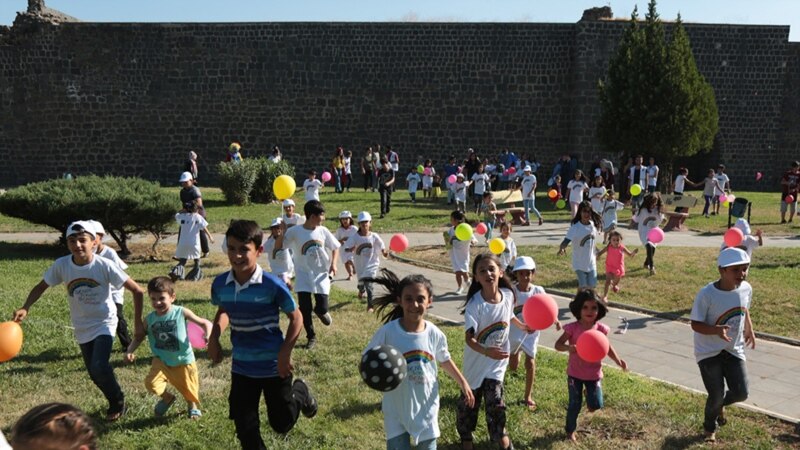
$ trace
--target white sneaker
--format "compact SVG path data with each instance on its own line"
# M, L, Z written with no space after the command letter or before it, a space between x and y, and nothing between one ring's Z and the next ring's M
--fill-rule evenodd
M457 294L459 295L463 293L463 287L461 286L459 286L456 291L456 295Z

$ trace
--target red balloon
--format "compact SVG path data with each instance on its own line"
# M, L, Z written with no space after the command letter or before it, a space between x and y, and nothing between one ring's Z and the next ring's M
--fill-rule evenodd
M727 247L736 247L740 245L744 238L744 234L739 228L733 227L728 229L724 235L724 241Z
M532 296L527 299L523 307L523 319L527 326L535 330L543 330L553 325L558 315L558 306L556 302L550 295L540 293Z
M785 200L786 203L794 203L795 199L794 196L790 195L787 195L784 200Z
M408 248L409 244L407 237L403 234L394 234L390 240L389 246L391 250L400 253L404 251Z
M476 226L475 231L480 235L484 235L488 230L488 228L485 223L481 222Z
M516 168L512 166L513 167L509 167L507 171L508 171L509 174L513 174L516 173Z
M581 334L576 344L576 349L579 357L588 362L596 363L602 361L608 353L610 344L605 334L604 334L598 330L588 330Z

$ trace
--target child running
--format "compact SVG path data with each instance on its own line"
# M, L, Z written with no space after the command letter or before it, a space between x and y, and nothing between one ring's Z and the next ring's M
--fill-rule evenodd
M465 216L463 212L456 210L451 213L451 226L448 232L448 236L451 247L450 251L451 263L456 278L457 286L456 294L464 294L469 287L469 275L468 275L470 260L470 246L477 244L477 240L473 236L468 239L463 241L458 238L455 233L456 227L465 222Z
M420 175L417 171L416 166L410 169L409 173L406 178L408 188L408 192L412 202L412 204L416 204L416 195L418 187L421 181Z
M195 201L185 203L184 209L175 216L176 220L180 226L175 256L180 262L172 268L169 275L174 280L181 280L198 281L202 279L203 275L200 265L200 259L202 255L200 234L204 233L212 244L214 240L207 228L208 224L204 218L198 213L198 207ZM185 274L185 267L188 260L194 260L194 268L187 274Z
M497 207L493 200L493 195L491 191L485 191L482 196L482 201L479 207L479 212L482 216L484 225L486 226L487 230L484 236L487 243L492 238L494 225L496 218L495 214L497 211Z
M282 219L287 229L293 226L298 225L303 225L306 219L304 215L298 214L295 211L296 206L294 201L291 199L285 199L282 204L284 212Z
M463 173L458 173L456 176L456 181L452 187L456 204L456 210L466 214L466 207L467 189L472 182L473 181L465 181L465 177Z
M485 402L485 412L488 431L491 440L504 449L513 448L506 429L506 405L503 396L503 381L507 367L510 352L509 327L512 325L526 332L532 331L514 316L514 298L513 287L501 269L498 258L494 254L485 253L477 256L473 264L473 278L463 308L466 346L464 350L463 365L463 372L473 392L474 406L469 405L469 397L462 395L458 402L457 429L464 449L473 449L473 433L476 428L481 401Z
M557 175L551 178L551 182L548 188L548 198L551 202L553 209L557 209L558 208L557 204L559 199L560 201L563 197L562 193L561 180L561 175ZM556 195L554 196L550 196L550 191L555 191Z
M190 343L187 328L187 320L204 328L206 341L210 335L212 328L211 322L196 315L188 308L173 305L176 298L174 281L167 277L155 277L148 282L147 289L154 311L145 317L145 327L150 347L153 354L150 371L145 380L145 387L152 393L160 397L154 409L154 416L163 417L176 399L175 395L167 392L166 388L169 383L178 390L188 403L188 417L195 420L200 418L202 414L198 407L199 401L199 378L193 350ZM125 358L131 364L135 359L135 352L144 338L135 338L127 349Z
M534 411L537 407L532 395L536 369L535 361L540 333L538 330L526 333L515 327L510 330L510 346L511 352L509 362L509 369L516 372L520 359L520 349L525 355L525 365L526 375L525 392L523 402L530 411ZM532 257L523 256L516 259L513 270L517 283L514 289L515 298L514 313L518 320L523 321L522 312L525 304L531 296L545 293L545 289L532 283L536 268L535 262ZM560 322L556 320L554 324L557 330L561 330Z
M569 351L569 356L567 368L569 401L568 405L565 430L569 441L576 442L577 419L583 402L582 396L585 390L588 411L592 412L603 408L603 394L601 386L601 381L603 374L601 362L592 363L584 360L577 353L576 344L581 335L585 332L591 330L597 330L608 336L609 327L599 321L607 314L607 307L599 301L594 290L590 289L581 289L569 305L570 311L577 320L564 326L563 333L556 342L554 347L558 351ZM618 366L627 372L627 363L619 357L613 346L609 344L608 355Z
M353 218L350 211L345 210L339 213L338 219L339 217L340 226L336 231L335 236L339 243L343 245L349 238L357 233L358 229L354 224ZM347 280L351 280L356 273L356 270L353 261L353 253L345 249L339 254L347 273Z
M593 289L597 284L595 245L600 226L601 218L592 208L588 201L582 201L578 207L577 215L572 219L572 224L559 248L558 255L564 255L568 244L572 241L572 265L578 279L578 291L585 289Z
M113 262L119 268L124 271L128 269L128 265L120 258L115 250L103 243L103 239L106 233L102 223L90 219L89 223L94 227L96 236L96 242L95 253L99 256L103 257ZM123 349L123 351L127 349L131 342L127 323L124 316L123 306L124 302L124 289L112 289L112 297L116 307L118 322L116 332L117 337Z
M358 214L358 231L350 237L343 245L344 250L353 253L353 260L358 279L358 297L362 299L366 292L367 298L367 312L373 312L373 291L372 284L368 279L376 277L380 267L380 256L388 257L389 253L381 237L376 233L371 232L371 222L372 218L369 212L363 211Z
M315 169L310 169L307 173L308 177L303 184L303 190L305 191L304 198L306 202L313 200L320 201L319 192L324 185L321 181L316 178L317 173Z
M589 188L588 193L589 198L591 202L592 207L595 212L602 215L603 211L603 205L607 190L604 185L604 181L602 176L598 175L594 179L593 185Z
M589 186L585 177L581 170L575 170L574 179L569 181L567 185L568 196L571 212L571 217L574 218L578 217L578 207L584 200L584 194L589 190Z
M649 231L655 228L658 228L664 219L662 212L663 208L662 200L659 193L656 192L651 194L647 194L644 198L641 206L634 217L634 221L638 224L638 231L640 240L645 247L647 254L644 264L645 268L649 269L650 275L656 274L654 263L654 257L657 244L649 240Z
M446 336L439 328L425 319L425 314L433 299L433 289L430 280L421 275L408 275L400 281L392 271L383 269L380 277L364 280L384 287L387 293L374 299L374 306L379 316L390 308L383 318L384 325L375 333L365 351L375 346L389 344L403 354L407 362L407 378L395 389L383 394L382 406L387 449L410 449L410 444L419 449L434 449L440 433L438 422L439 402L439 389L437 364L460 385L466 406L473 408L475 399L468 383L450 357Z
M740 218L735 222L734 227L742 231L744 237L741 244L736 247L745 251L748 255L748 257L752 259L752 253L754 249L760 246L763 246L763 232L761 229L757 229L754 236L751 234L752 230L747 220L743 218ZM720 250L723 250L728 246L723 242Z
M608 305L608 294L610 286L615 294L620 291L619 283L625 274L625 255L633 257L638 253L638 248L631 252L622 244L623 238L622 234L615 230L609 233L609 244L597 254L598 258L606 253L605 272L606 276L604 293L602 300L604 304Z
M94 255L96 241L94 231L90 223L78 220L67 227L65 234L70 254L56 260L47 270L42 279L30 292L23 306L14 312L13 321L20 322L26 318L31 307L49 287L64 283L67 289L71 319L75 337L80 347L85 366L93 383L99 388L109 403L106 418L110 423L121 418L126 412L125 398L115 376L113 368L109 361L117 324L117 314L111 293L111 289L123 287L133 293L134 307L134 324L135 336L144 336L144 329L142 323L143 291L136 282L109 260Z
M501 269L510 276L517 257L517 249L514 241L510 234L512 230L512 226L510 222L503 222L500 227L501 237L505 243L505 247L503 251L499 256Z
M615 230L618 222L618 211L624 210L624 204L614 199L615 193L613 190L608 190L606 194L602 207L602 223L604 235L603 244L607 244L610 233Z
M483 194L490 191L490 177L484 172L485 168L483 164L479 164L477 171L472 177L471 180L473 184L473 200L476 213L479 213L481 207L483 202Z
M531 167L532 166L526 165L523 170L523 176L521 180L521 192L523 200L523 204L525 221L524 225L530 225L530 213L532 210L538 219L538 225L542 226L543 222L542 215L535 206L535 192L537 185L537 180L536 176L532 174Z
M286 226L284 221L280 218L275 218L270 225L270 235L264 245L264 251L267 255L267 259L269 264L270 272L278 278L283 280L291 290L291 280L294 276L294 264L292 258L291 250L287 248L275 248L277 240L283 236L286 231Z
M422 181L423 197L428 198L432 196L432 191L434 180L436 173L432 163L432 159L425 159Z
M702 213L707 219L709 216L709 207L713 208L713 202L718 192L724 192L724 191L715 177L715 173L713 169L708 169L707 176L703 181L703 194L705 202L704 208ZM713 209L710 213L714 214Z

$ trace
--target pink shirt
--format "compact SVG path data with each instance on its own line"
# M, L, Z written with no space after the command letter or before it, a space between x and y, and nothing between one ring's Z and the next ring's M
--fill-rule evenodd
M606 252L606 257L605 272L613 274L617 276L624 276L625 272L623 246L615 247L609 245Z
M594 363L587 362L579 357L577 353L569 353L569 357L567 369L567 374L572 377L582 380L591 381L598 380L603 378L602 365L600 362ZM575 345L583 332L589 330L584 330L582 325L578 321L567 324L563 328L564 332L569 335L569 345ZM610 328L598 321L591 329L596 329L606 335L608 335Z

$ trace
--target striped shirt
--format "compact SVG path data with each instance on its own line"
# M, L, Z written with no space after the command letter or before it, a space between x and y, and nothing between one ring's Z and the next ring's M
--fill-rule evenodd
M277 366L278 353L284 341L284 336L279 326L280 312L289 313L297 309L291 294L283 281L257 267L251 278L241 286L230 271L216 277L211 287L211 302L226 312L230 321L232 349L232 372L252 378L278 377Z

